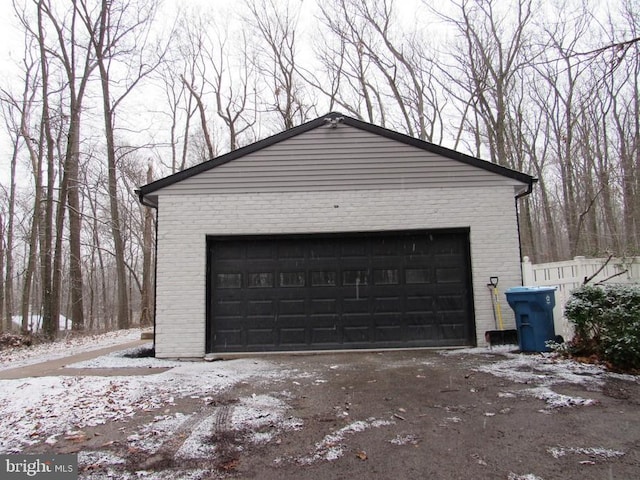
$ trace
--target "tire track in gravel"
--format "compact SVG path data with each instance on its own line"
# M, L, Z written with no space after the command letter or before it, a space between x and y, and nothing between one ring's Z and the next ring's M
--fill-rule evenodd
M233 409L233 404L237 399L214 403L213 411L208 408L194 414L184 422L165 440L157 451L152 454L142 451L130 453L127 460L127 469L131 471L148 470L159 471L174 468L214 468L226 470L223 466L230 462L237 462L237 450L230 427L230 420ZM207 448L207 452L194 451L194 446L202 445Z
M217 460L216 465L218 469L226 471L236 470L239 460L239 439L236 437L238 432L234 432L231 428L231 422L233 406L228 404L218 407L215 417L215 421L213 430L211 440L215 444L217 452Z

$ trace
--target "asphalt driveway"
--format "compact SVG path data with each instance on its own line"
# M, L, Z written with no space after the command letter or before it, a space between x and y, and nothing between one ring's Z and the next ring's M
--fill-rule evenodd
M351 479L355 478L404 479L628 479L640 477L640 385L635 377L608 374L591 366L583 366L538 355L514 355L477 349L464 353L423 350L311 355L274 355L262 358L214 362L198 366L209 375L229 376L236 362L255 362L256 372L211 395L178 395L163 409L140 410L126 419L82 429L82 434L60 438L54 445L38 443L24 452L80 452L82 478L168 478Z

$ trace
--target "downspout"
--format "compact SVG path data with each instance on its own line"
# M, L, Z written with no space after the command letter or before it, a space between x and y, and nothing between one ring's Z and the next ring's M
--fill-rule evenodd
M532 194L533 184L537 182L537 178L532 178L528 184L527 190L523 192L516 195L514 201L515 201L516 217L518 240L519 253L520 273L521 273L520 284L522 285L523 282L522 257L521 230L520 225L520 218L518 201L519 199Z
M154 293L153 338L153 347L154 355L155 357L156 339L156 327L157 305L157 281L158 239L159 212L157 204L145 203L144 195L140 190L136 190L141 204L156 211L155 234L154 257Z

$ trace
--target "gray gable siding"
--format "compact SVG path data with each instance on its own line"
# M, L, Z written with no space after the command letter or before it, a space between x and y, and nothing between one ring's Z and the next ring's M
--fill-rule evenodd
M287 192L311 190L355 190L439 187L506 186L523 187L522 182L490 171L345 124L340 124L335 128L324 125L271 145L157 190L155 194L195 194L259 192Z

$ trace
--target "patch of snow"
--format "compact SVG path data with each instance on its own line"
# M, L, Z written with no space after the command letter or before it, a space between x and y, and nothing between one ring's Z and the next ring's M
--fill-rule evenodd
M43 317L38 314L30 314L28 321L28 327L29 331L33 332L37 332L42 329ZM58 323L60 331L66 330L70 330L72 327L72 321L68 318L61 314L59 316L59 323ZM22 321L22 315L13 315L12 318L12 322L17 329L21 329Z
M141 346L114 352L89 360L67 365L63 368L159 368L172 368L184 364L184 362L149 357L131 358L140 352L152 348L153 344L149 343Z
M565 383L599 386L603 383L604 368L594 365L583 364L567 359L560 359L549 356L519 355L508 355L506 359L496 362L482 365L475 368L476 371L487 373L518 383L536 383L549 386L554 384Z
M508 480L543 480L542 478L532 474L519 475L512 472L510 472L508 476Z
M383 426L392 425L396 423L392 421L370 418L365 421L356 421L332 433L325 436L322 441L316 443L314 452L309 456L297 459L297 463L304 465L309 465L320 460L333 461L343 456L344 450L342 443L346 435L352 435L359 432L362 432L370 428L379 428Z
M126 460L107 451L80 451L78 454L78 470L79 474L78 478L97 479L122 478L120 479L132 478L128 473L125 477L113 469L126 464Z
M547 450L556 460L568 454L579 455L585 455L593 458L606 459L616 458L625 455L625 452L597 447L584 448L576 447L552 447Z
M139 328L121 330L95 335L67 336L60 338L55 342L38 344L31 347L12 348L0 350L0 370L4 370L53 360L76 354L108 347L119 344L134 341L140 339L141 332Z
M143 426L138 433L130 435L127 440L129 446L152 454L157 452L163 444L164 441L172 435L175 431L192 417L192 414L187 414L177 413L174 415L157 415L152 422Z
M0 380L0 416L3 420L0 424L0 453L20 452L24 446L40 443L51 437L68 431L125 419L134 416L137 411L154 411L171 404L178 398L194 396L214 396L234 385L248 380L269 382L290 380L290 371L280 369L269 362L246 359L240 359L223 362L209 363L187 362L171 370L151 376L133 377L47 377L11 380ZM296 424L295 420L288 424L291 428Z
M561 394L555 392L546 387L538 387L536 388L522 390L521 393L532 396L541 400L545 401L550 408L558 408L578 406L584 406L593 405L597 403L594 399L585 399L581 397L574 397Z
M93 466L98 467L105 465L119 465L126 464L126 460L124 458L117 456L110 452L106 451L86 451L82 450L78 452L78 460L79 468L86 468L93 465Z
M421 439L417 436L412 434L408 434L406 435L398 435L388 442L399 446L408 445L406 444L413 445L417 445Z
M212 436L214 432L218 414L214 413L208 416L195 427L189 436L182 444L175 454L175 458L190 459L195 459L205 457L212 457L216 449Z
M255 395L257 396L246 397L240 400L240 404L234 407L231 420L233 425L240 429L246 428L251 429L256 429L274 422L281 420L283 413L287 407L285 403L278 399L268 395Z
M211 471L200 469L195 469L179 472L172 470L157 472L153 472L142 470L132 473L123 471L123 466L127 463L125 459L107 451L80 451L78 454L78 463L79 479L95 480L111 480L115 479L124 480L136 480L140 479L155 480L198 480L220 478L220 476L213 476Z
M492 354L502 354L511 352L517 349L517 345L498 345L491 347L480 347L453 349L441 350L437 353L444 356L465 355Z
M266 444L272 441L276 434L272 432L253 432L250 437L251 442L257 445Z
M607 377L612 375L599 366L579 363L572 360L557 358L552 355L535 355L509 354L505 360L485 364L475 367L476 371L487 373L517 383L537 385L536 387L514 392L499 392L498 397L507 397L517 395L528 395L545 401L550 409L566 407L593 405L598 402L592 399L569 396L554 392L550 387L560 384L568 384L579 385L589 390L601 390ZM550 413L550 410L542 410L541 413Z

